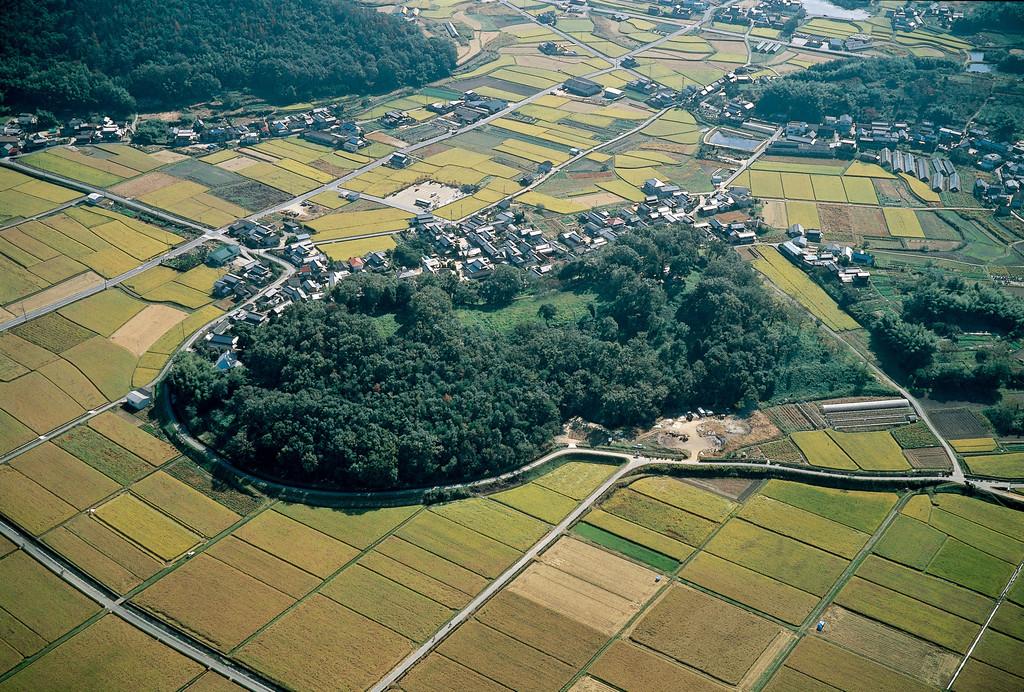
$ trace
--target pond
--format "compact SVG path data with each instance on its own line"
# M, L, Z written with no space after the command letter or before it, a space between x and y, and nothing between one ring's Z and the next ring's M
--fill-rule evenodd
M719 130L712 135L708 140L709 143L718 146L748 152L752 152L761 144L761 140L748 138L725 132Z
M836 19L853 20L865 20L871 17L870 12L860 9L848 10L838 6L826 0L801 0L801 3L809 16L818 16Z

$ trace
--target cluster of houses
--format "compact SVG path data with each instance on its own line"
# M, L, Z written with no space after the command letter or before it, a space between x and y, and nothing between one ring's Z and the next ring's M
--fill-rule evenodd
M777 29L782 29L790 19L798 14L802 9L802 4L797 0L763 0L752 6L746 7L734 5L719 10L715 18L721 21L736 24L748 24L758 27Z
M649 6L647 11L650 16L664 16L687 19L705 12L709 7L708 3L701 0L658 0L657 4L653 4Z
M779 251L785 257L805 271L809 271L815 268L824 268L833 274L840 283L857 286L866 285L870 280L870 272L863 267L874 265L874 258L869 253L833 243L823 245L822 232L816 229L805 229L799 224L792 224L787 231L788 239L779 245Z
M10 156L59 144L88 144L120 142L130 133L130 124L126 122L118 122L106 116L99 119L87 121L79 118L73 118L62 126L46 130L38 130L39 121L37 115L24 113L11 118L4 124L0 144L0 156Z

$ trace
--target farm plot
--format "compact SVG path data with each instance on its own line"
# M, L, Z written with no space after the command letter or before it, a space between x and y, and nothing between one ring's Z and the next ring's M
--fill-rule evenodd
M117 692L129 692L140 689L167 690L179 689L203 672L202 666L130 625L113 615L106 615L30 664L0 685L1 689L62 689L73 679L80 688L100 688Z
M325 534L273 510L263 512L233 532L234 536L318 577L325 578L331 574L358 554L356 549Z
M225 563L206 554L200 554L157 581L133 598L133 602L224 652L231 649L294 602L292 598Z
M1018 452L1001 454L986 454L967 456L965 460L972 473L977 475L1013 478L1019 478L1024 477L1024 453Z
M140 548L90 515L80 514L56 529L47 533L43 539L48 545L89 574L119 593L125 593L150 577L163 567L164 563Z
M238 521L241 517L178 480L160 471L148 476L131 487L132 492L150 504L202 536L212 537Z
M849 315L842 311L832 298L828 295L803 272L794 266L773 248L762 247L758 249L760 258L753 261L754 267L831 328L839 331L859 328L859 325Z
M791 438L811 465L829 468L855 470L860 467L850 458L827 432L814 430L794 432Z
M423 641L451 616L453 610L420 593L376 572L357 564L345 569L321 589L322 594L360 614L393 630L414 641Z
M781 627L736 606L692 588L673 584L643 616L635 626L630 635L631 639L730 684L738 683L775 638L783 631Z
M660 476L650 476L631 483L630 489L713 522L720 522L725 520L736 506L735 502L681 480Z
M916 214L913 210L897 208L884 207L883 212L887 226L891 235L899 237L924 238L925 234L920 222Z
M605 681L619 689L634 690L673 690L684 689L696 692L721 692L731 688L699 674L688 668L676 664L641 647L619 640L606 650L590 669L590 673L599 680ZM597 689L605 689L603 685Z
M27 310L46 306L91 284L96 274L109 278L135 267L141 262L161 254L180 242L180 237L150 224L98 207L92 212L77 207L0 231L0 268L4 269L4 278L0 285L0 302L6 303L31 296L15 307ZM80 223L79 219L89 222L88 226Z
M130 494L122 494L99 507L95 512L95 516L116 531L162 560L169 561L181 555L201 541L200 537L169 517L157 511Z
M738 519L732 519L724 525L706 546L707 552L783 582L789 585L815 595L823 595L834 582L845 567L846 560Z
M761 494L833 520L866 533L872 533L878 528L898 498L894 493L855 491L812 486L794 482L772 479L761 490Z
M494 578L518 557L520 551L432 512L423 512L397 530L397 536L436 555L489 579Z
M72 146L51 148L24 157L22 161L31 166L92 185L103 187L108 187L128 178L132 178L162 166L164 162L155 157L126 145L116 144L101 144L103 145L76 147Z
M119 489L120 485L97 471L74 456L51 443L46 442L16 457L11 463L12 467L61 499L79 510L84 509Z
M762 495L757 495L748 501L737 515L752 523L851 560L867 542L869 535L825 518Z
M314 594L274 622L238 650L235 657L279 683L295 689L326 690L342 688L363 689L370 687L412 649L412 641L322 595Z
M673 506L628 489L624 489L616 492L601 505L603 510L651 530L692 546L699 546L716 527L715 522L707 520Z
M818 597L706 552L699 552L679 573L683 580L703 587L794 625L800 624L818 603Z
M800 224L806 228L820 229L822 224L817 207L813 202L802 202L786 201L785 206L788 220L790 224Z
M492 499L550 524L555 524L571 512L579 501L547 488L537 483L529 483L519 487L493 495Z
M0 675L40 650L97 612L98 608L94 603L65 583L19 549L0 558L0 581L3 585L0 595Z
M767 689L775 690L788 689L809 689L825 685L829 688L841 689L854 683L854 690L898 689L916 692L923 692L931 687L908 676L896 672L867 658L830 643L821 638L804 637L792 652Z
M851 460L860 468L867 471L887 471L908 469L909 465L899 446L888 431L846 433L829 429L828 434Z
M24 218L44 213L61 205L82 196L81 193L58 185L35 179L16 171L5 169L0 173L0 223L19 218Z
M381 234L403 230L408 226L409 212L398 209L389 208L355 211L347 211L343 208L337 212L308 222L305 224L316 232L316 241L339 239L362 235Z

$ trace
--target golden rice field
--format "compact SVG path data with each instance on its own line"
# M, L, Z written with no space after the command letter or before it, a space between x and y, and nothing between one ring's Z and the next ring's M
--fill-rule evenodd
M773 248L758 248L760 258L753 261L754 267L829 327L839 331L860 328L856 321L840 309L833 299L829 296L803 272L787 260Z

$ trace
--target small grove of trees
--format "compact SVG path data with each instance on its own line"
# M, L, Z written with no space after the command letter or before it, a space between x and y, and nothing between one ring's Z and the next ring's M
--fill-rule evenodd
M491 277L471 286L442 274L403 280L387 275L359 275L339 284L328 301L293 306L272 324L256 329L239 327L245 367L222 373L200 357L183 357L168 376L182 414L195 432L208 434L225 454L249 470L288 480L350 488L379 488L437 483L496 473L521 464L541 451L568 418L579 416L612 427L649 424L662 413L700 405L723 409L747 406L811 382L827 382L850 394L850 376L863 386L862 372L850 375L841 358L807 336L813 334L773 301L751 269L726 246L707 245L689 228L636 230L613 245L564 266L553 287L597 295L578 322L559 320L552 305L541 306L539 316L500 330L461 318L455 305L492 306L507 304L524 286L522 271L499 266ZM398 331L377 328L381 315L392 315Z

